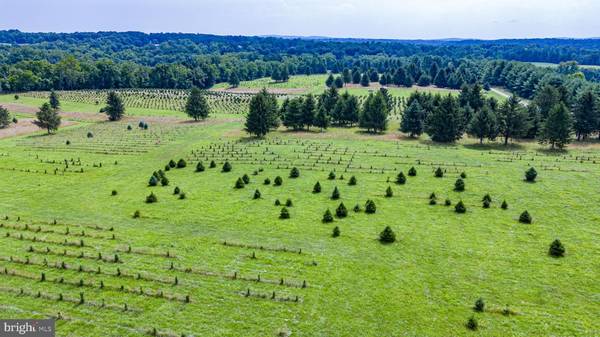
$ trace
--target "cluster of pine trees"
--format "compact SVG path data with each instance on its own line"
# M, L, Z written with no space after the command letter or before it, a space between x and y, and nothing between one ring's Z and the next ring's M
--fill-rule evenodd
M357 125L369 132L383 132L387 127L388 116L390 109L390 97L386 89L381 89L376 94L371 93L361 105L357 97L346 92L340 94L336 87L330 87L317 97L310 95L303 97L287 98L279 108L276 98L264 89L252 98L249 107L249 112L246 118L246 131L260 137L265 135L272 129L278 127L281 123L285 126L294 130L308 130L313 126L324 130L333 124L340 127L351 127Z
M425 132L436 142L452 142L458 140L466 133L479 139L482 144L484 139L494 140L500 136L506 146L510 139L522 138L538 139L540 143L548 144L553 148L562 148L570 142L571 136L575 132L578 140L587 138L591 134L600 132L600 106L597 93L591 90L584 90L573 98L569 97L564 87L556 87L549 83L537 91L533 100L526 105L514 95L500 105L495 98L484 98L481 85L464 86L459 97L435 95L418 92L413 93L407 101L407 106L402 117L400 130L415 138Z
M340 94L335 86L332 86L316 98L310 95L285 100L279 112L279 118L283 121L283 125L294 130L309 129L312 125L322 130L327 128L332 124L342 127L350 127L357 124L369 132L380 132L386 130L388 114L390 110L390 99L387 90L383 89L374 94L370 94L361 106L357 97L346 92Z

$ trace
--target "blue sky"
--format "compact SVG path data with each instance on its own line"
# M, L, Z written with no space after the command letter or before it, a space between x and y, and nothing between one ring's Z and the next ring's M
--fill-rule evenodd
M586 0L501 0L490 1L476 0L400 0L392 1L372 0L368 1L348 0L97 0L5 0L0 11L0 29L19 29L23 31L60 31L65 32L110 30L123 31L132 30L150 32L191 32L227 35L287 35L408 39L423 38L485 38L570 37L600 37L600 1Z

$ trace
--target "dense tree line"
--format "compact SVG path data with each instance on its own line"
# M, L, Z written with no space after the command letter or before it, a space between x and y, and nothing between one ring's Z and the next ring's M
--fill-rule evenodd
M480 140L481 144L485 139L494 140L499 137L506 146L511 139L525 138L536 139L543 144L548 144L553 148L562 148L569 143L574 133L578 140L585 139L595 133L600 135L600 100L598 92L588 89L581 91L572 98L564 87L547 83L537 91L532 101L525 105L521 100L514 95L502 103L493 98L484 98L481 85L464 86L458 97L436 95L418 92L413 93L407 101L407 106L402 117L400 130L415 138L426 132L435 142L452 142L461 138L466 133Z
M539 82L550 76L573 83L565 87L578 86L587 77L593 81L598 78L593 69L584 70L569 65L555 69L537 67L527 63L493 60L503 56L499 53L517 46L528 51L539 47L553 53L562 46L571 48L568 60L594 49L600 50L600 43L590 42L531 40L529 45L520 42L494 41L485 44L472 41L459 43L436 41L425 43L413 41L313 40L251 37L233 37L190 34L96 33L57 34L53 33L23 33L16 31L0 31L0 82L0 91L133 88L209 88L216 83L227 82L236 87L241 81L271 76L274 81L285 81L292 75L323 74L329 72L336 74L329 86L341 87L349 83L367 85L378 81L384 85L431 85L458 89L466 84L503 85L526 98L531 97ZM534 61L556 61L550 59Z

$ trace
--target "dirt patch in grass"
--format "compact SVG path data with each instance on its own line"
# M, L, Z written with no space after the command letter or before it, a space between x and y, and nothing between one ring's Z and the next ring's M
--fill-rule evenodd
M38 126L33 123L34 119L25 118L19 120L17 124L11 123L9 127L0 130L0 139L5 138L23 135L33 133L42 130ZM72 121L62 121L61 128L64 127L76 124L76 122Z

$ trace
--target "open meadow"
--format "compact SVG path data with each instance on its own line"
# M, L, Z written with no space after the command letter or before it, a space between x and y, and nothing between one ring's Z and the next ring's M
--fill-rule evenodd
M594 336L599 334L600 250L598 183L600 176L600 156L595 142L574 146L563 152L550 152L532 142L515 143L506 148L495 141L481 145L468 137L453 145L437 145L423 137L416 141L399 133L397 120L392 120L386 134L369 135L356 128L331 128L326 131L292 132L281 128L262 139L251 138L243 131L244 95L215 91L215 114L201 122L191 123L180 110L184 101L176 91L150 92L123 94L128 116L118 123L95 117L105 96L87 91L61 92L63 118L72 122L52 135L36 132L0 139L0 241L0 310L8 317L55 317L61 336L565 336ZM46 99L43 93L22 93L16 102L12 95L0 95L0 102L24 119ZM567 251L562 259L548 256L549 245L559 238ZM396 243L382 244L377 239L387 225L396 233ZM525 182L525 171L533 167L538 171L536 182ZM471 331L465 325L472 315L479 321L478 331ZM475 312L472 307L480 297L486 303L484 312ZM531 214L531 224L519 221L524 210ZM456 180L464 181L464 191L456 191ZM467 212L455 212L461 200ZM329 209L332 222L322 220ZM262 84L246 85L240 88L260 88ZM390 90L393 95L407 97L400 91ZM137 125L141 119L148 125L146 129ZM331 236L336 226L340 236Z

